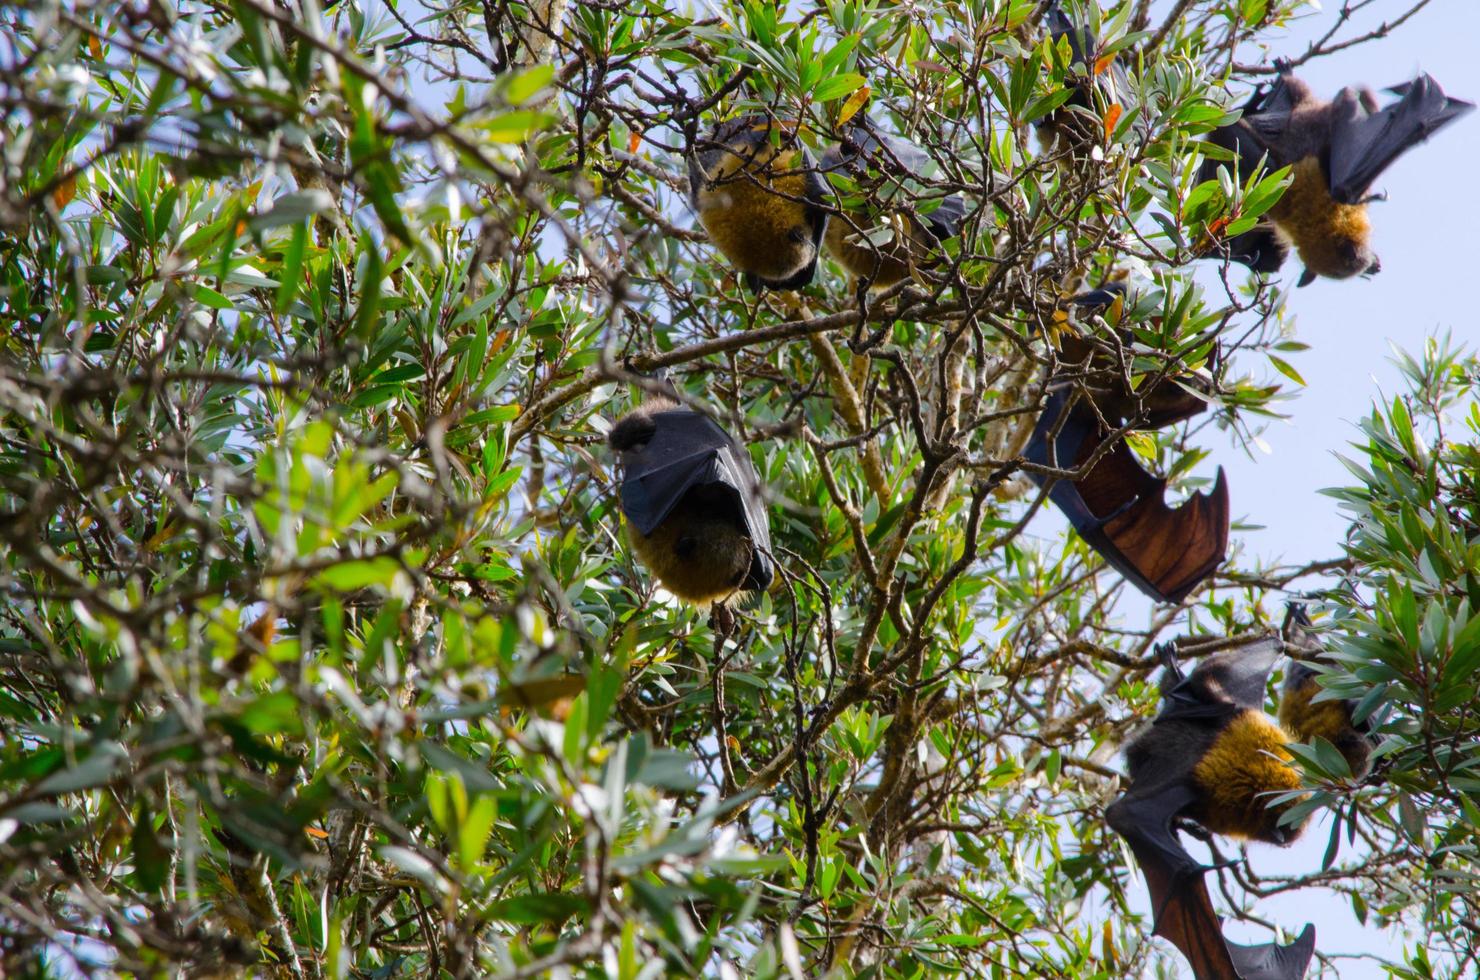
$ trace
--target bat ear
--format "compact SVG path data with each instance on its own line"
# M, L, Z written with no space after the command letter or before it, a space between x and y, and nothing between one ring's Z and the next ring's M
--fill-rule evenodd
M1297 282L1297 288L1303 288L1314 282L1317 277L1315 273L1306 268Z

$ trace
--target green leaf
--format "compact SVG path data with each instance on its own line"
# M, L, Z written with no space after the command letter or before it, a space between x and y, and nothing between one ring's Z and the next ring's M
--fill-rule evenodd
M1301 386L1305 386L1306 383L1301 375L1288 362L1281 358L1270 353L1268 357L1272 365L1283 375Z
M554 78L554 66L550 64L540 64L509 76L502 89L503 96L509 104L517 106L522 105L546 89Z
M866 81L862 75L853 72L839 74L825 80L816 86L813 96L816 101L823 102L832 101L847 96L863 86Z

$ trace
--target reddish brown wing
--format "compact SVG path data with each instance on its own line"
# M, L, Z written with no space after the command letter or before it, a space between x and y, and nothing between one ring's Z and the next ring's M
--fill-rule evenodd
M1179 602L1224 560L1229 524L1228 486L1221 468L1211 494L1197 493L1175 509L1165 506L1165 482L1147 474L1123 440L1114 446L1076 487L1089 510L1104 522L1099 532L1120 560L1111 557L1111 551L1100 551L1144 590L1167 602ZM1085 440L1092 451L1094 440Z
M1246 946L1224 940L1221 921L1212 906L1205 882L1206 869L1184 850L1172 822L1199 798L1188 779L1171 777L1156 785L1135 784L1105 811L1109 825L1127 841L1146 880L1153 904L1154 933L1173 943L1187 959L1197 980L1302 980L1314 950L1314 928L1308 925L1296 941L1286 946L1269 943Z

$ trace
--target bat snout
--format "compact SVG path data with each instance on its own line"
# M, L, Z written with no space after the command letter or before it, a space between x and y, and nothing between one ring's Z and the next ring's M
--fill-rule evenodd
M1363 273L1363 276L1369 278L1378 274L1381 270L1381 264L1379 258L1374 255L1371 262Z

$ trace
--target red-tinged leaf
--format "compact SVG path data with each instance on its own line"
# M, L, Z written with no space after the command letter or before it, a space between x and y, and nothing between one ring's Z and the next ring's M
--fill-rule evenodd
M1123 113L1123 107L1118 103L1114 103L1108 107L1105 114L1104 121L1104 138L1107 143L1111 140L1116 125Z
M1116 53L1112 52L1104 55L1097 59L1093 65L1092 72L1095 75L1099 75L1109 68L1113 63L1116 57Z
M639 131L634 131L629 135L628 152L634 154L636 153L640 145L642 133Z
M75 197L77 184L75 171L54 188L51 195L53 201L57 208L63 208Z

